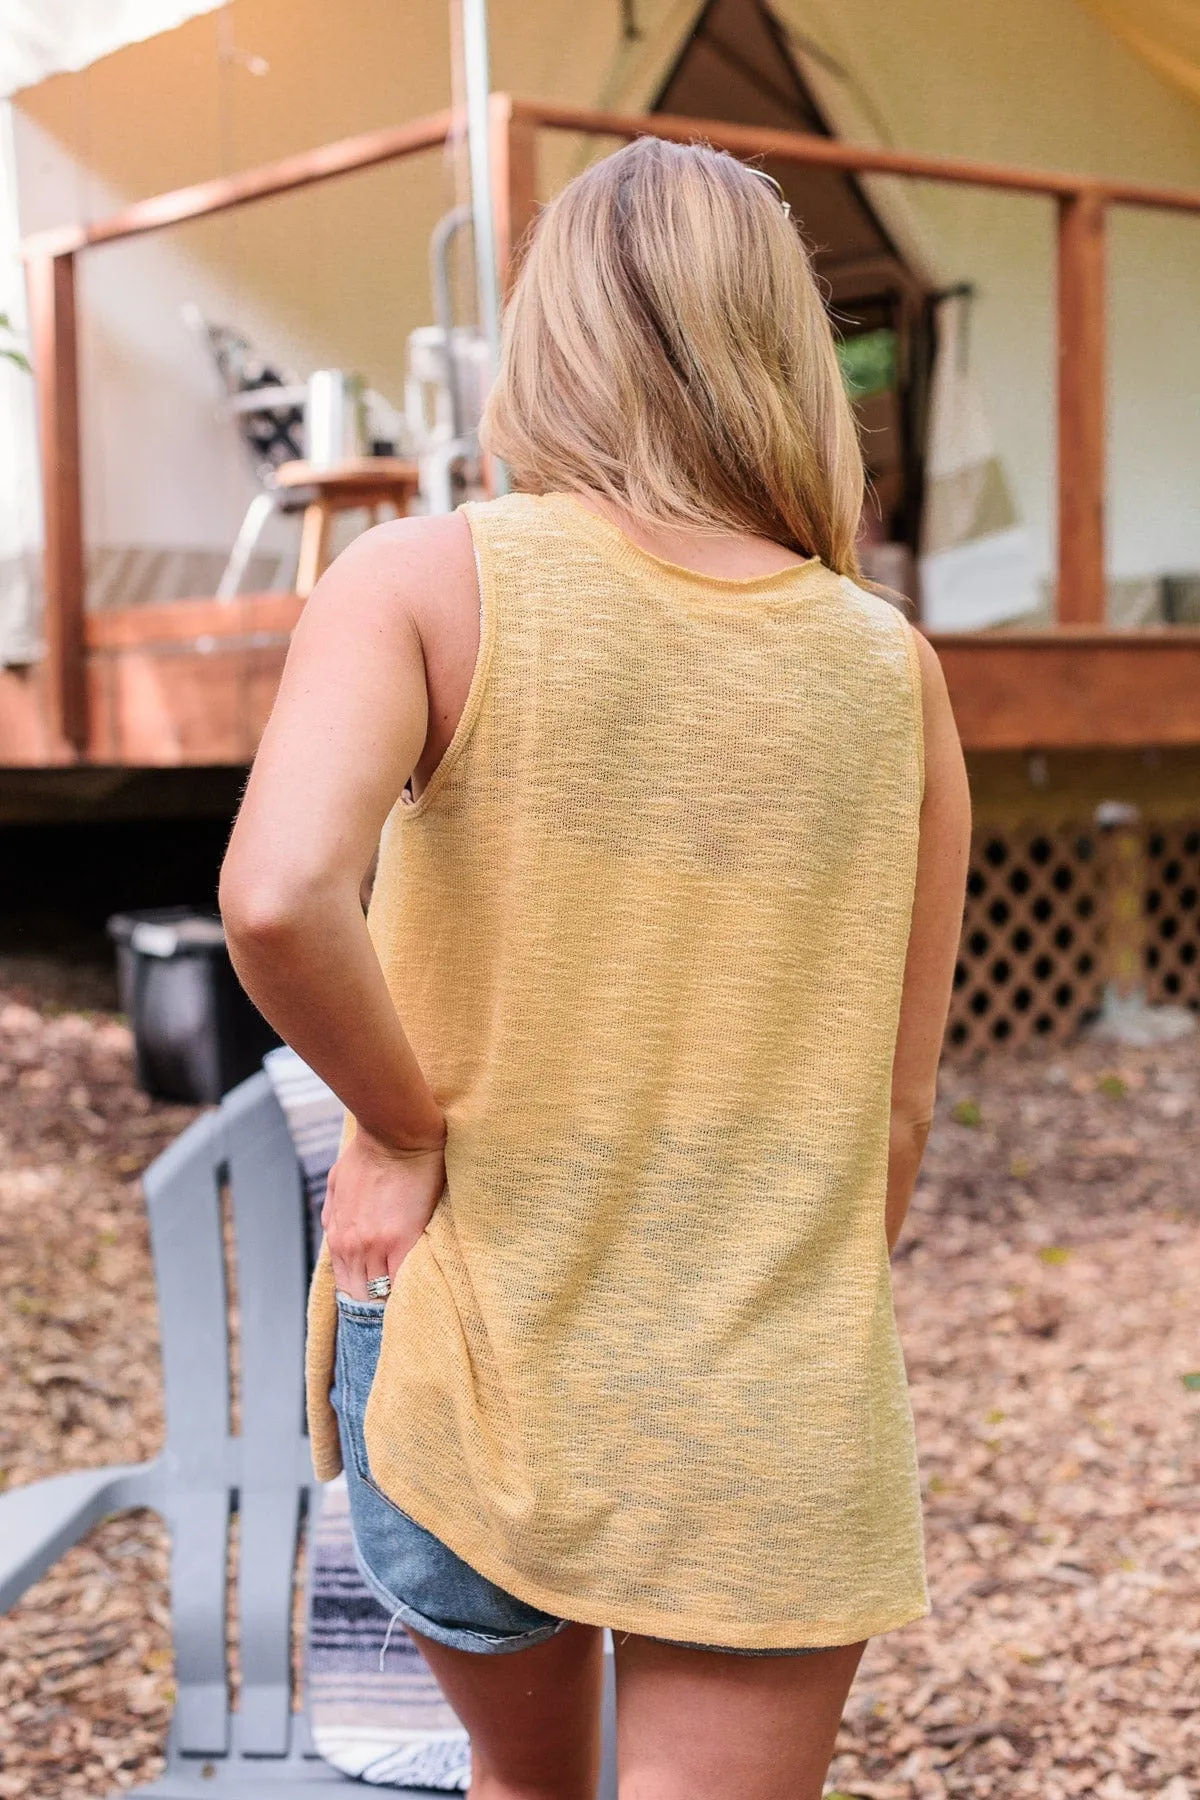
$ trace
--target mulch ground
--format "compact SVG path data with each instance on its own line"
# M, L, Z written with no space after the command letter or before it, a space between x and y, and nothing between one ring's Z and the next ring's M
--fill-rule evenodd
M894 1275L926 1489L932 1616L869 1645L841 1735L830 1789L869 1800L939 1800L942 1795L1200 1799L1200 1035L1157 1050L1086 1044L943 1069L937 1121ZM0 961L0 1248L6 1279L0 1323L0 1482L13 1486L56 1471L152 1455L162 1433L156 1316L139 1186L140 1171L194 1114L147 1100L133 1088L129 1036L99 975ZM140 1513L102 1524L0 1623L0 1798L99 1796L149 1780L157 1772L173 1694L163 1531Z

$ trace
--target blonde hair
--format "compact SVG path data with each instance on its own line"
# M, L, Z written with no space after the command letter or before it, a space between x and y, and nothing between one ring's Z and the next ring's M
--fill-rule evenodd
M864 473L854 418L843 386L833 338L806 252L777 195L753 169L704 143L677 144L647 135L595 163L563 188L538 219L505 313L499 374L483 414L482 443L508 464L515 486L534 493L590 486L648 521L750 532L857 577L855 544L863 501Z

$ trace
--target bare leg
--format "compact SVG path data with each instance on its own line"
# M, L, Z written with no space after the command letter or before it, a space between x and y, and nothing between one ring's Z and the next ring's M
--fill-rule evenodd
M618 1755L621 1800L776 1800L820 1800L845 1700L866 1643L795 1657L750 1658L665 1645L649 1638L615 1633Z
M597 1628L574 1624L534 1647L498 1656L451 1649L413 1632L412 1637L469 1734L472 1751L471 1800L595 1800L601 1760L600 1715L603 1674L603 1633Z

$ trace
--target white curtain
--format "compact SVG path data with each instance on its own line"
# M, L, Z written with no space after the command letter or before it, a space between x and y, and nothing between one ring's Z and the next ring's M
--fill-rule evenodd
M926 488L922 527L920 570L923 622L937 630L973 630L1034 612L1040 603L1028 533L1020 521L1012 492L997 451L983 401L969 367L968 340L970 298L966 293L945 297L937 307L935 359L926 460Z

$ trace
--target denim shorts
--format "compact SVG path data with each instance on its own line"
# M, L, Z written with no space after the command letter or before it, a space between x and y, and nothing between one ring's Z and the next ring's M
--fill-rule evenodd
M391 1617L421 1635L453 1648L485 1654L500 1654L528 1648L554 1636L572 1622L521 1601L475 1571L431 1533L409 1517L381 1492L370 1474L364 1439L364 1415L380 1352L385 1301L357 1301L339 1291L335 1376L330 1398L338 1417L356 1559L366 1586ZM682 1647L722 1651L744 1657L813 1654L816 1648L754 1650L662 1639Z

